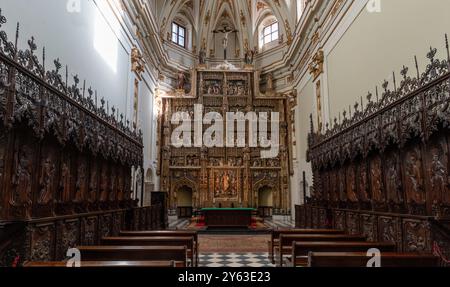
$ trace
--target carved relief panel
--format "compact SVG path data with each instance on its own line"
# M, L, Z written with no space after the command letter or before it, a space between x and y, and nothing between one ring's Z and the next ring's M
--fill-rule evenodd
M85 217L87 218L83 218L82 225L82 238L81 240L83 245L88 245L88 246L97 244L97 228L98 222L97 217Z
M353 235L360 234L359 220L359 216L357 213L347 212L347 216L346 221L347 228L346 229L349 234Z
M448 146L446 138L442 137L432 141L428 146L427 157L426 177L430 190L429 202L432 206L433 215L437 215L446 216L450 215L450 186L449 167Z
M425 221L405 219L403 222L403 252L431 252L430 232L430 228L429 223Z
M88 187L88 181L89 177L88 170L88 164L84 155L80 155L78 159L77 166L76 186L75 190L74 201L76 202L80 202L84 200L86 196Z
M31 144L19 137L18 138L15 147L13 161L13 173L11 182L10 206L10 213L11 217L20 218L26 217L28 209L31 205L32 201L33 183L33 169L35 152Z
M346 220L345 212L343 211L334 211L334 225L335 229L342 230L346 230L346 224L345 220Z
M75 248L79 243L80 229L79 222L76 218L76 220L72 220L62 221L58 222L57 239L57 259L60 260L64 259L66 256L67 250L71 248Z
M373 215L363 214L361 216L361 234L366 236L367 237L367 241L372 242L374 242L378 240L377 222L377 218Z
M53 248L55 241L55 226L52 224L46 224L42 225L38 225L28 228L28 232L30 243L30 247L31 253L29 259L32 261L50 261L54 256L54 248Z
M347 197L350 202L356 202L359 200L358 199L356 195L356 186L355 169L353 165L351 164L350 163L347 167L346 171L347 187Z
M397 204L403 203L403 200L401 174L399 159L398 153L394 151L387 154L385 160L385 182L386 192L388 203L392 203Z
M404 189L408 205L411 213L416 214L425 214L426 193L423 174L423 164L420 146L414 146L406 149L403 159L404 173Z
M379 229L378 240L382 242L387 242L396 243L397 245L398 250L401 250L401 232L399 220L398 218L380 216L378 219L378 225Z
M370 161L370 184L372 196L373 201L374 201L375 208L380 207L385 201L385 195L383 192L383 184L382 167L382 163L381 158L379 155L375 155Z

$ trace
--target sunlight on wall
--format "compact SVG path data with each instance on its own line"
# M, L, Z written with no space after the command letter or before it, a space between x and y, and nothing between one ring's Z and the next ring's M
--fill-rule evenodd
M103 16L100 12L97 11L95 21L94 46L95 49L98 53L108 65L115 74L117 72L118 52L118 40L112 29L108 24Z

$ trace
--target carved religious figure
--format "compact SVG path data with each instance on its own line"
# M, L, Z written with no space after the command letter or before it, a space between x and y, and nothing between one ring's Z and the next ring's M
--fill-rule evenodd
M91 167L90 175L89 192L89 200L90 202L94 202L97 198L96 199L97 187L98 180L97 175L97 169L95 163Z
M178 72L177 81L177 89L180 90L184 90L185 88L186 81L186 77L184 73L185 72L180 71Z
M350 165L347 170L347 196L349 201L353 202L357 202L358 200L357 196L356 195L356 184L355 171L353 165Z
M450 203L450 193L448 189L450 180L446 174L446 165L445 152L440 147L434 146L431 150L430 154L431 156L431 161L429 171L431 177L430 181L432 190L435 197L442 198L442 203Z
M396 154L392 154L388 159L386 163L387 167L386 180L386 188L388 201L396 203L401 203L403 200L401 194L401 180L399 175L398 162L398 157Z
M385 201L384 197L382 193L382 186L381 165L381 160L379 157L375 157L371 162L370 174L371 176L371 183L373 200L376 202L383 202Z
M274 91L273 74L271 73L270 72L267 76L267 84L266 86L267 92L271 92Z
M425 193L423 184L423 180L421 168L422 164L420 157L419 151L416 147L407 153L406 162L406 185L408 198L408 202L413 202L419 204L424 204L426 199L425 197Z
M254 57L256 52L254 50L248 49L247 49L244 56L245 56L245 59L244 60L247 65L252 65L254 61Z
M345 185L345 171L342 167L339 171L339 179L338 177L339 185L339 197L340 201L346 201L347 199Z
M61 168L61 173L59 189L60 189L61 200L64 202L69 200L70 198L70 187L71 177L70 166L70 162L66 161L63 161Z
M224 52L224 58L225 62L227 60L227 56L228 44L229 40L228 38L230 33L235 33L239 31L231 29L226 26L225 26L221 29L223 30L216 30L212 32L215 33L220 33L224 34L224 38L222 40L222 45Z
M53 185L55 174L56 169L54 159L50 156L52 155L48 155L45 159L42 165L41 171L40 182L40 190L39 194L38 203L41 204L45 205L49 203L52 198L53 189Z
M31 158L32 154L29 146L23 145L16 156L16 161L15 165L17 169L13 177L12 183L14 187L14 191L12 194L12 202L15 204L20 204L25 203L23 199L27 201L31 199L31 192L32 184L31 180L32 160Z
M106 165L103 165L102 172L101 170L100 185L100 190L101 192L100 197L100 201L106 201L108 197L108 178L107 174Z
M206 52L204 48L202 47L199 53L199 64L204 65L206 62Z
M368 189L367 180L367 168L365 163L363 162L362 162L359 167L359 192L360 199L365 202L368 201L369 201L369 197L367 187Z
M76 186L75 202L79 202L83 200L85 191L86 189L86 165L84 161L83 161L78 165L77 174L78 176Z

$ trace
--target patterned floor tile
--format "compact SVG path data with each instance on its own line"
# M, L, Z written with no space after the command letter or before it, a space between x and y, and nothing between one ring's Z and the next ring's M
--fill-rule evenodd
M233 253L211 253L207 254L200 254L200 267L237 267L235 268L244 267L274 267L269 260L267 253L245 253L241 254Z

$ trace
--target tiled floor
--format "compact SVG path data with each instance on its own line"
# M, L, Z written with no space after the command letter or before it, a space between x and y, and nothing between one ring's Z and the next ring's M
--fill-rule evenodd
M240 254L236 253L206 253L200 255L199 260L200 260L199 265L201 267L264 267L276 267L272 265L268 258L268 253L244 253Z
M199 239L200 244L199 249L200 253L199 258L199 267L275 267L268 258L267 247L267 241L271 239L269 234L261 235L240 235L226 234L222 235L200 234ZM293 221L288 217L277 216L277 217L264 219L261 223L263 229L289 228L294 226ZM191 219L178 219L175 215L169 218L169 229L176 230L174 229L182 230L188 228L191 223Z

